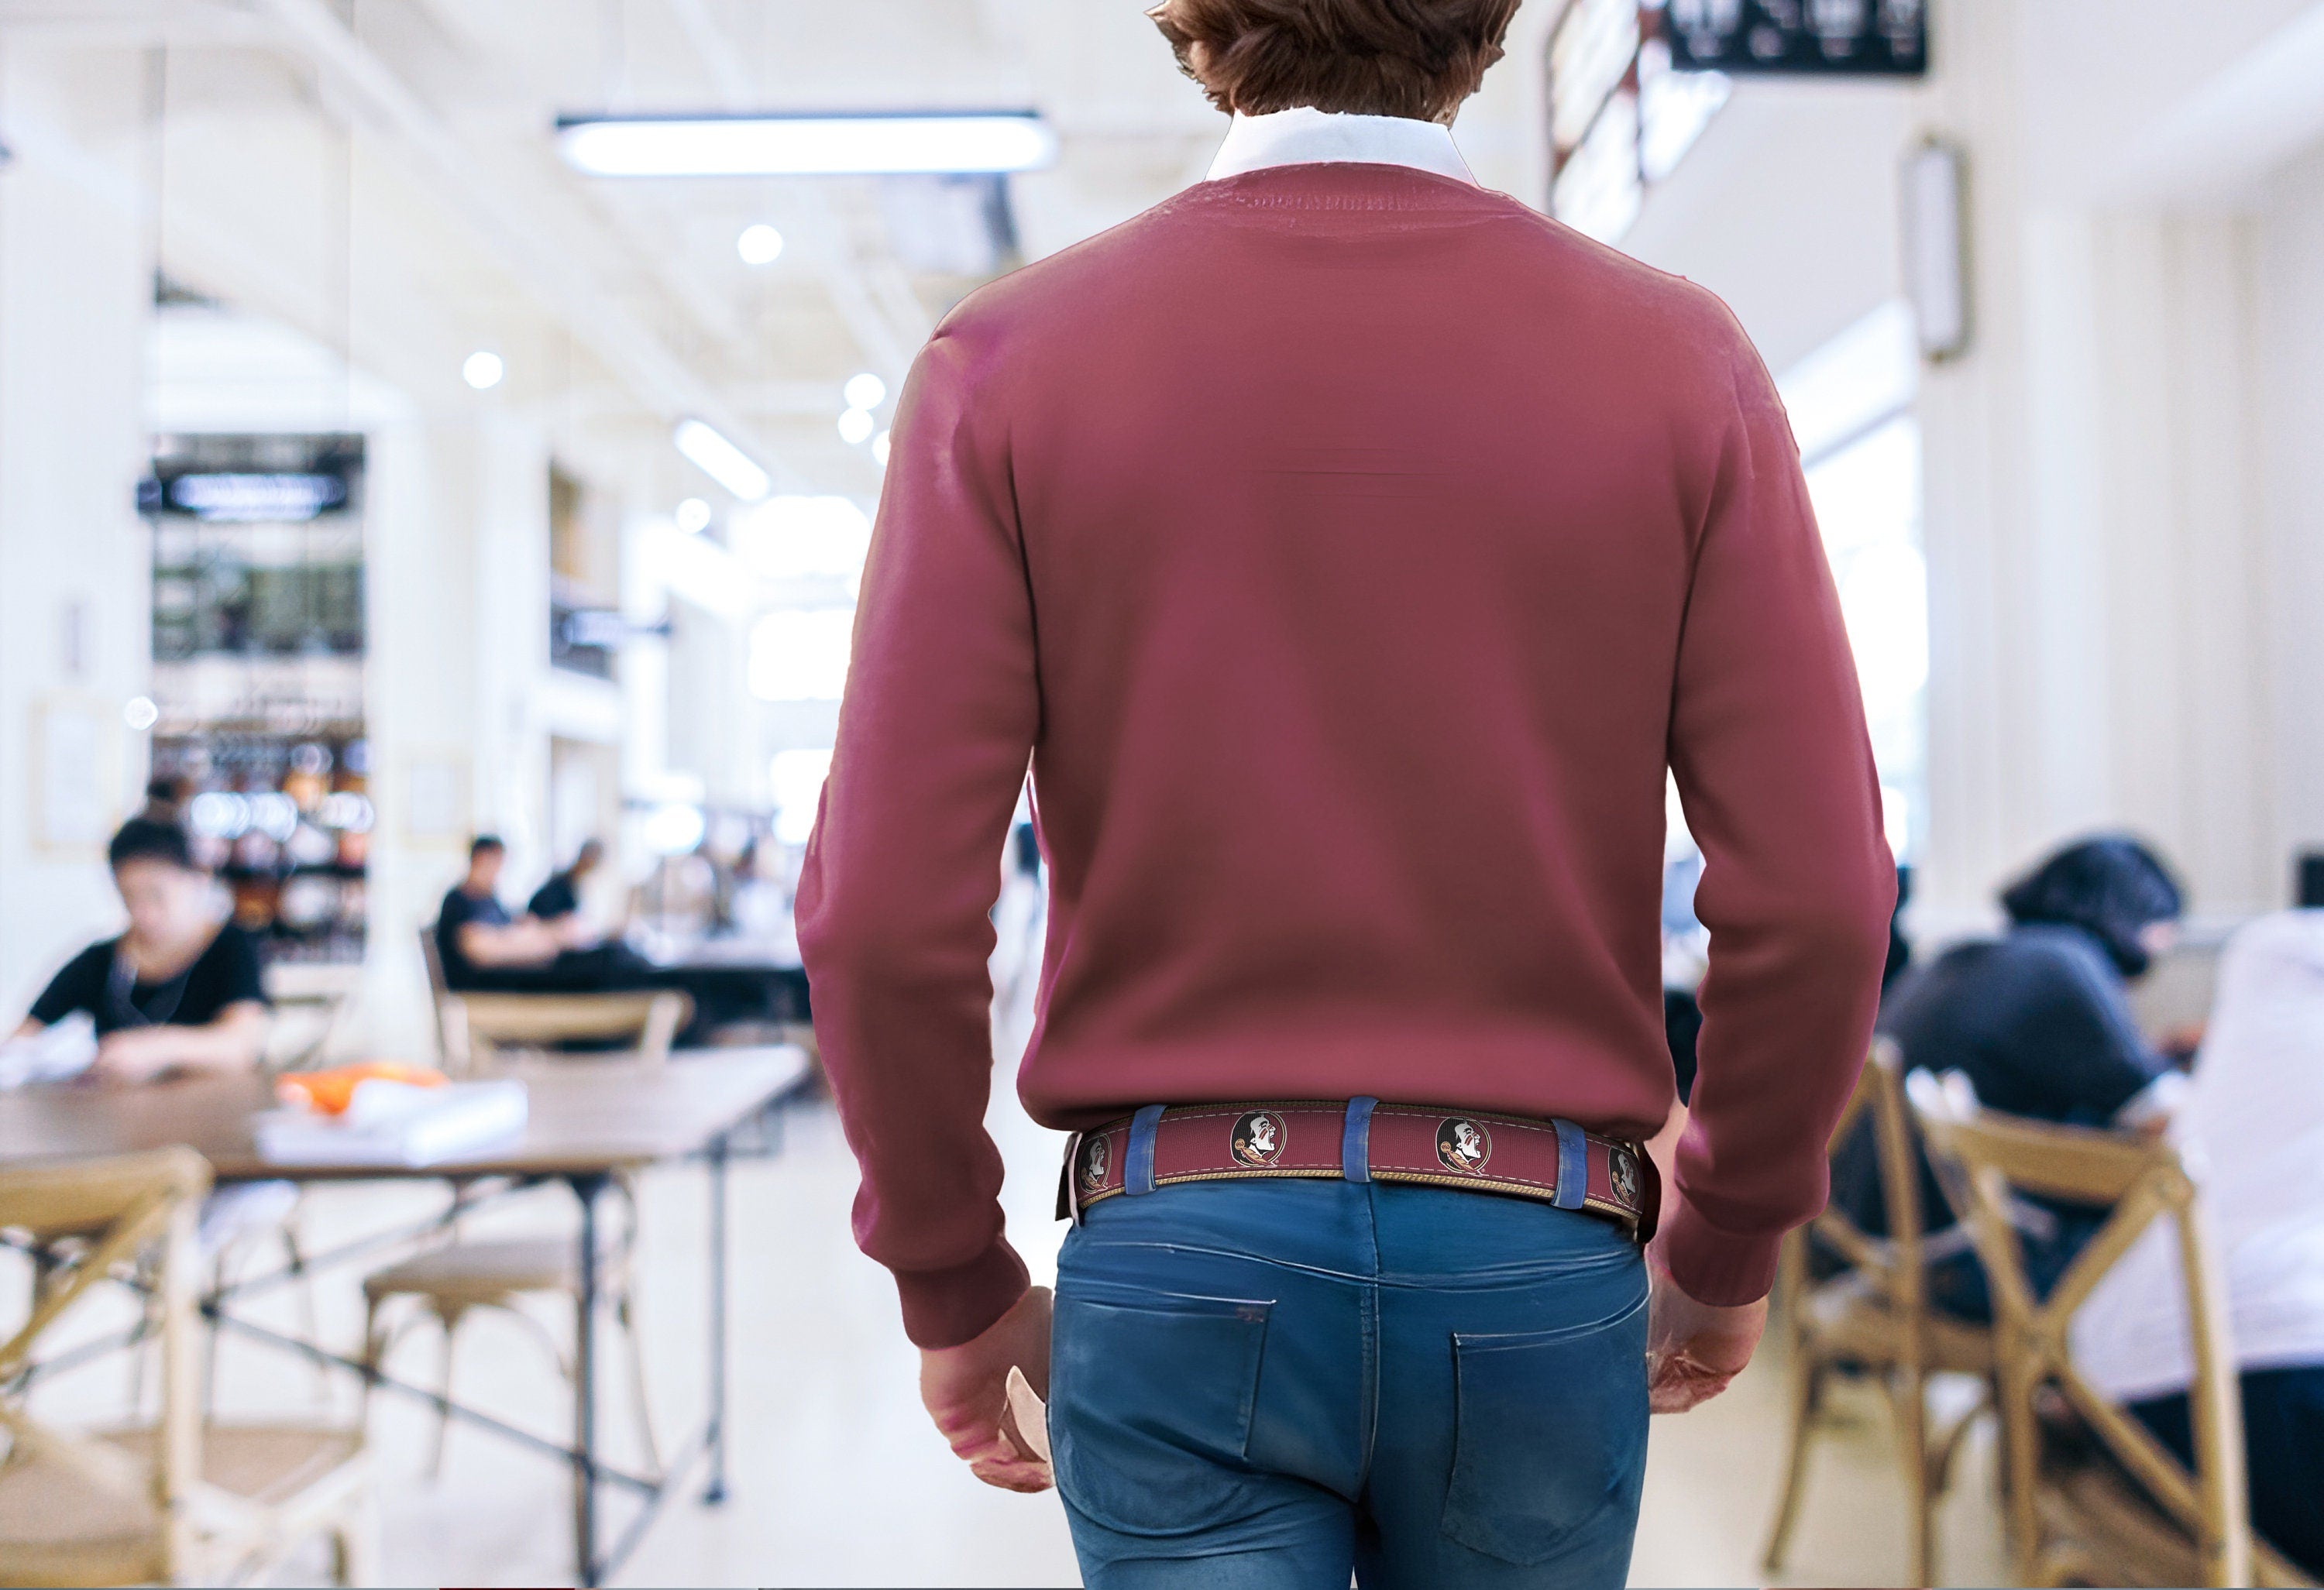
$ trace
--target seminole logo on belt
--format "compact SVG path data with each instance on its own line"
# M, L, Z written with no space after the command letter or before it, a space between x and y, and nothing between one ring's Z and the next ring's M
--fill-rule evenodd
M1492 1150L1489 1134L1481 1123L1453 1117L1442 1122L1436 1139L1437 1153L1441 1163L1449 1170L1467 1173L1480 1172L1489 1159Z
M1094 1135L1087 1139L1082 1150L1079 1178L1084 1190L1090 1192L1100 1190L1105 1183L1110 1167L1110 1150L1108 1139L1102 1135Z
M1237 1119L1231 1135L1230 1149L1237 1163L1258 1169L1274 1165L1279 1159L1285 1146L1286 1133L1281 1117L1270 1112L1259 1111L1245 1113Z
M1629 1150L1618 1145L1610 1148L1608 1155L1609 1183L1617 1200L1628 1208L1637 1209L1638 1190L1637 1172L1635 1158Z

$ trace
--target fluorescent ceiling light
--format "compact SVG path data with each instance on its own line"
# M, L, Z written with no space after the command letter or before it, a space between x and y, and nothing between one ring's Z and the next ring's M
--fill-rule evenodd
M558 121L558 143L567 161L586 174L623 177L707 177L1012 172L1045 167L1056 158L1057 137L1037 114L1030 112L566 117Z
M772 483L766 471L716 429L700 420L690 418L680 421L673 432L673 443L681 453L742 501L756 501L769 495Z

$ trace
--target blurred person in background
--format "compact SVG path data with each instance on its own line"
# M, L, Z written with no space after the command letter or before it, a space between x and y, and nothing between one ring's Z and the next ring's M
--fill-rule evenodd
M582 841L570 866L551 875L533 894L527 905L527 914L542 923L554 924L576 914L582 907L582 892L588 878L602 864L604 850L603 842L594 837Z
M195 863L182 828L141 816L125 823L108 844L107 861L130 922L124 934L89 946L61 970L33 1003L16 1036L28 1037L78 1011L91 1018L98 1042L92 1074L109 1081L144 1082L173 1072L248 1071L259 1064L271 1023L256 948L248 934L226 919L211 875Z
M466 875L442 899L434 934L447 988L457 990L577 991L604 988L613 968L599 953L601 938L576 911L547 922L530 914L514 917L500 901L495 891L506 859L505 845L496 835L479 835L472 844Z
M2253 1523L2309 1575L2324 1578L2324 911L2306 910L2268 915L2237 931L2223 952L2213 1016L2171 1134L2198 1182L2209 1232L2227 1275L2232 1335L2239 1368ZM2076 1365L2100 1392L2124 1404L2183 1460L2190 1459L2190 1356L2175 1232L2159 1221L2100 1282L2074 1319L2071 1341Z
M689 994L695 1013L678 1038L686 1046L703 1043L717 1027L761 1016L785 997L780 974L655 965L622 940L594 927L577 908L545 920L535 911L513 916L497 897L497 886L505 863L505 844L494 835L483 835L473 842L466 874L443 898L434 935L447 988L461 991L525 993L590 993L673 988ZM563 903L552 893L549 905Z
M1908 1068L1965 1073L1985 1107L2042 1121L2155 1132L2166 1126L2187 1080L2140 1030L2127 1002L2128 986L2175 944L2182 893L2162 858L2135 839L2108 834L2079 841L2054 853L2000 896L2012 926L2002 938L1960 944L1895 984L1883 1007L1879 1029L1896 1040ZM1934 1304L1967 1319L1989 1319L1991 1305L1984 1273L1923 1154L1920 1168L1923 1224L1938 1236L1930 1246L1930 1295ZM2045 1294L2105 1218L2101 1213L2069 1205L2025 1200L2023 1240L2028 1273ZM1875 1235L1887 1231L1871 1122L1868 1116L1833 1159L1831 1198L1852 1219Z
M1649 1409L1680 1412L1726 1387L1754 1351L1783 1236L1821 1207L1827 1140L1869 1043L1894 886L1859 686L1794 438L1768 372L1721 303L1475 184L1447 129L1501 49L1518 0L1167 0L1149 14L1231 127L1207 180L1109 233L974 291L918 358L898 413L835 752L798 904L823 1054L862 1179L855 1235L895 1275L927 1409L957 1453L989 1484L1039 1490L1054 1472L1004 1429L1010 1368L1047 1391L1056 1483L1090 1585L1622 1585L1637 1524ZM1001 1157L983 1126L993 1068L991 908L1029 758L1049 869L1048 958L1019 1088L1035 1120L1073 1132L1055 1313L1003 1235ZM1653 1245L1658 1183L1640 1145L1673 1118L1675 1071L1655 996L1666 767L1706 861L1694 910L1711 933L1693 1103Z
M193 780L182 776L165 776L153 778L146 786L144 804L138 815L150 822L169 825L182 825L187 807L193 792Z

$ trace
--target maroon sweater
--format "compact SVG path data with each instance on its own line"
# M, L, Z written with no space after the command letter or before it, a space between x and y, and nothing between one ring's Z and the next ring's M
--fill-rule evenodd
M991 1078L989 952L1004 835L1029 762L1053 892L1038 1025L1019 1080L1026 1107L1047 1126L1084 1127L1148 1103L1350 1098L1571 1117L1597 1131L1644 1138L1665 1121L1675 1087L1661 1021L1659 915L1667 767L1707 860L1696 907L1712 934L1697 1086L1662 1238L1674 1278L1700 1301L1741 1304L1768 1290L1780 1235L1822 1207L1826 1137L1867 1050L1895 885L1853 665L1791 433L1768 375L1721 303L1491 193L1400 166L1310 163L1204 183L1103 235L985 287L946 317L909 379L866 573L834 762L798 904L824 1059L862 1174L855 1235L898 1277L908 1332L924 1346L963 1342L1003 1313L1027 1283L995 1199L1003 1167L982 1125Z

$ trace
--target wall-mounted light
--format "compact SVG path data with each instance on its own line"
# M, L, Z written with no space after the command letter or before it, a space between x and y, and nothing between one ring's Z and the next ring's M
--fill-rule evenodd
M673 441L678 451L739 500L754 502L769 495L773 483L766 471L716 429L698 419L689 418L680 421L673 431Z
M595 116L561 116L557 123L557 143L568 164L589 175L621 177L706 177L1015 172L1052 164L1058 148L1056 134L1035 112L953 113Z
M1902 170L1904 275L1922 354L1932 363L1960 358L1969 349L1972 336L1972 259L1969 229L1967 157L1961 146L1932 134L1907 153Z

